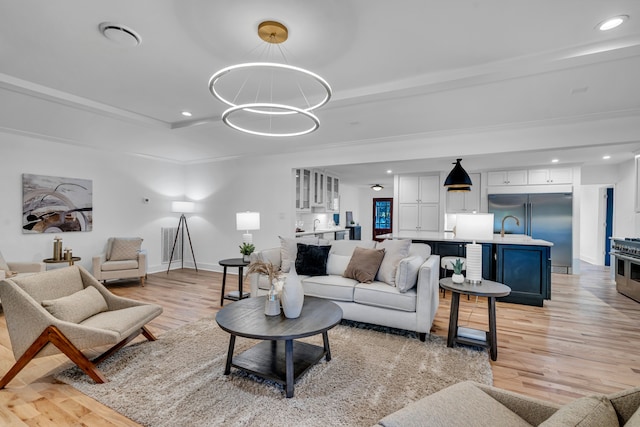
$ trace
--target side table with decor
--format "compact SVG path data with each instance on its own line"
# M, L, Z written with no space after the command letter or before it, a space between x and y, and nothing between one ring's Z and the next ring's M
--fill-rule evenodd
M496 298L509 295L511 291L509 287L503 284L487 280L483 280L480 284L460 283L453 282L451 278L444 278L439 281L441 287L452 292L449 327L448 332L447 347L453 347L456 343L488 348L492 360L497 360L496 304ZM483 296L488 298L488 315L489 331L481 331L469 328L458 326L458 316L460 296L462 293L474 296Z

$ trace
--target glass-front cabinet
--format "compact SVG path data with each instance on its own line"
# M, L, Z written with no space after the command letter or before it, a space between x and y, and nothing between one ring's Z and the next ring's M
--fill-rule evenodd
M313 178L312 207L324 207L325 199L325 175L323 171L317 170L313 170L312 174Z
M327 193L326 202L326 207L327 211L339 211L339 178L333 176L327 175L326 180L327 185L326 186Z
M310 211L311 209L310 200L311 202L311 183L312 173L310 169L303 169L295 169L296 195L296 211Z

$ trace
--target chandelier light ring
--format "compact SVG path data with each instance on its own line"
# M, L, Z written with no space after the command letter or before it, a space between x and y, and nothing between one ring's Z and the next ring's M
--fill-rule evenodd
M222 102L232 107L236 107L238 105L222 96L216 88L216 84L226 75L234 71L242 69L254 68L258 70L262 68L267 69L283 69L300 73L313 79L325 89L326 94L322 100L317 103L306 108L301 108L293 106L287 106L286 110L274 112L264 110L260 107L244 108L246 111L259 114L279 115L298 114L297 110L301 110L309 112L321 107L329 101L332 95L332 90L327 81L317 74L305 69L287 64L268 62L252 62L246 63L236 64L222 69L213 74L209 81L209 89L213 96ZM257 105L263 103L253 103ZM244 104L245 106L250 104Z
M318 129L320 123L318 118L307 109L303 109L283 104L265 103L249 103L247 104L235 105L223 112L221 119L227 125L239 131L259 136L280 137L285 137L306 135ZM242 110L248 112L256 113L267 115L284 114L281 112L285 111L289 114L299 114L311 120L312 124L309 128L299 131L282 133L268 132L264 132L243 127L236 124L231 121L231 116L235 113ZM266 112L270 109L281 110L277 111Z

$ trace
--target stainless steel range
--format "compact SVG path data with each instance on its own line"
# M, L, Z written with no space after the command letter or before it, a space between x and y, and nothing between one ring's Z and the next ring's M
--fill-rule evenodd
M610 253L615 257L615 264L614 262L616 287L619 292L639 302L640 302L640 238L613 238L612 249Z

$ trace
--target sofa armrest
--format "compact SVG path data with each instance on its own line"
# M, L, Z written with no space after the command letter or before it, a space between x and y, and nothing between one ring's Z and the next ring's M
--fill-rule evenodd
M430 255L421 266L419 269L416 287L417 299L416 303L417 325L417 332L425 333L430 331L439 303L439 277L440 255Z
M529 397L505 390L479 383L473 383L475 385L494 399L515 413L530 424L535 426L540 424L554 414L561 406L539 399Z
M46 270L45 263L41 262L6 262L10 270L19 273L30 273L43 272Z
M97 280L102 280L101 270L101 266L105 261L106 263L106 253L101 253L101 254L92 258L92 272L94 276Z

